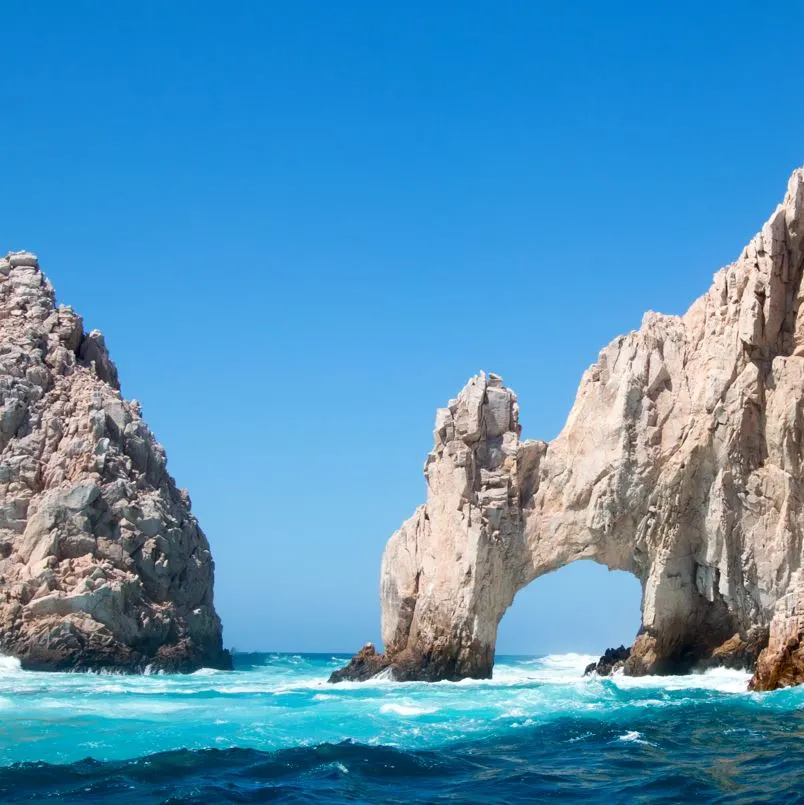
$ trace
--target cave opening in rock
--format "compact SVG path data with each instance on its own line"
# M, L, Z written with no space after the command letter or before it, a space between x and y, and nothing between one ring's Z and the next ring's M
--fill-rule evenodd
M495 655L542 655L574 652L599 656L607 648L631 644L639 628L642 590L639 580L626 571L610 571L604 566L592 560L580 560L538 578L519 591L499 624Z

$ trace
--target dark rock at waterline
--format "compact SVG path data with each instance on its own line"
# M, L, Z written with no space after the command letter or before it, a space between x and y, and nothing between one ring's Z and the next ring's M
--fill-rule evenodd
M373 677L390 666L390 659L384 654L378 653L372 643L367 643L350 661L346 666L333 672L328 679L328 683L336 683L344 681L365 681Z
M584 676L588 675L595 672L600 676L609 676L615 671L623 667L631 652L631 648L622 645L617 648L608 648L595 664L595 662L588 664L584 672Z
M493 665L493 655L478 649L475 654L476 662L472 665L462 664L456 655L437 653L426 655L409 650L379 654L372 643L367 643L350 661L346 666L333 672L328 681L332 683L344 681L365 681L384 671L396 682L417 682L456 681L465 678L486 679L491 678Z
M756 627L744 633L737 632L712 651L711 656L702 662L698 662L698 668L723 667L739 670L753 671L756 667L758 658L762 651L767 647L769 639L769 627Z
M714 647L697 645L680 646L674 655L670 655L658 666L653 669L653 673L678 675L702 671L710 668L723 667L737 670L754 671L758 657L768 643L768 627L755 627L745 632L737 632ZM627 648L622 645L618 648L610 648L594 663L589 663L584 672L585 676L595 672L601 676L608 676L621 668L628 675L640 676L646 673L640 664L641 658L633 653L632 648Z
M135 649L107 639L92 640L68 624L52 629L48 644L35 645L16 652L21 658L21 668L31 671L110 672L125 674L134 674L150 672L173 673L191 673L203 667L224 670L233 670L232 656L228 650L221 650L215 645L200 645L186 638L175 643L154 647L143 646Z

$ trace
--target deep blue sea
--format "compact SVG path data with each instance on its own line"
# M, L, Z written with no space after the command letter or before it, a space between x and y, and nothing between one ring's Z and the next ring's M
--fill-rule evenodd
M234 673L203 670L189 676L127 676L22 672L15 661L0 657L0 802L225 803L287 802L310 803L518 803L522 802L767 803L804 802L804 688L761 694L747 693L747 673L720 670L686 677L583 679L582 669L592 656L498 657L493 680L427 684L378 681L329 685L324 680L348 657L329 655L239 654Z

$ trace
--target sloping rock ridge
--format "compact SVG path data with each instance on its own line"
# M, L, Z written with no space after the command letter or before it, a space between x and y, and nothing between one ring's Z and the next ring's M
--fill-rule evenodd
M32 253L18 252L0 260L0 653L18 657L25 668L46 670L93 669L191 671L203 666L229 668L232 660L222 646L221 624L213 605L213 563L207 540L191 512L188 494L178 489L166 469L166 456L141 417L139 403L122 399L117 374L100 331L84 332L82 320L68 307L56 306L54 292Z
M801 307L804 222L804 169L792 175L785 199L735 262L716 273L711 289L681 317L647 313L639 330L614 340L585 373L564 429L553 442L521 441L516 395L494 374L475 376L436 418L435 445L426 462L427 502L389 539L381 567L382 637L387 651L377 663L403 679L456 679L491 675L498 623L518 591L538 577L582 558L635 574L643 586L641 627L624 667L628 674L675 673L712 665L755 666L753 688L768 689L804 680L804 572L801 567L804 514L804 311Z

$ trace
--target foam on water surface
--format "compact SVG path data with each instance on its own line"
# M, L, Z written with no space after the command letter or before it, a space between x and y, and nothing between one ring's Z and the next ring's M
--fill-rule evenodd
M397 683L387 678L330 685L326 681L331 671L343 664L345 658L329 655L237 655L235 672L203 670L190 675L124 676L22 672L17 661L0 657L0 765L21 761L73 762L89 756L101 760L129 759L157 751L236 747L269 751L348 740L413 749L435 748L458 741L487 739L572 718L626 722L631 715L674 708L739 701L743 707L804 706L804 697L796 691L765 696L747 693L748 673L720 670L683 677L583 677L584 667L595 658L577 653L542 657L499 657L492 679L434 683ZM629 735L633 730L624 728L619 734Z
M21 662L15 658L0 655L0 675L16 674L21 672Z
M202 670L193 674L136 676L23 672L16 661L0 657L0 802L34 800L155 802L182 796L189 801L264 801L292 791L299 801L328 803L361 801L408 802L568 799L587 801L651 801L651 792L660 792L659 801L735 802L778 801L765 796L770 768L782 803L796 799L804 756L804 690L793 689L764 694L747 692L748 673L720 669L683 677L583 677L583 669L596 658L580 654L498 658L492 679L434 683L397 683L387 678L329 686L327 676L348 658L330 655L236 655L234 672ZM737 778L746 781L739 798L734 795Z

